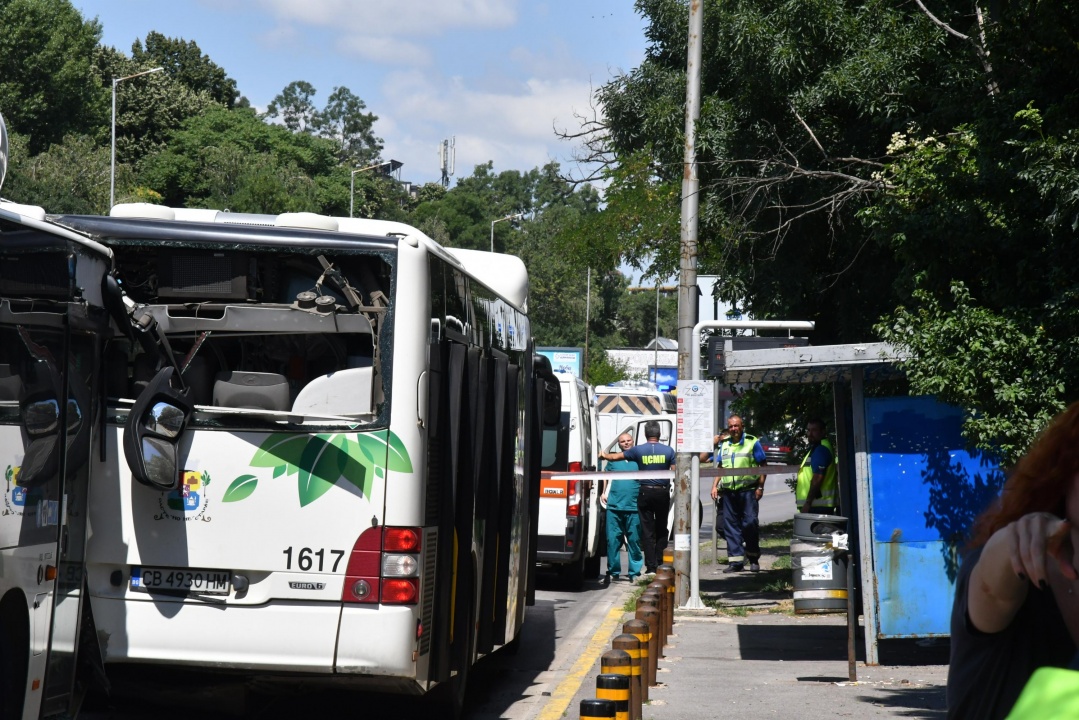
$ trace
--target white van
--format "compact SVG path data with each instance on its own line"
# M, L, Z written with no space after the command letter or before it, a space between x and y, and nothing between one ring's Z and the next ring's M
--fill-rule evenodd
M676 412L676 400L672 393L660 391L653 382L629 380L595 387L595 401L599 438L603 446L613 445L618 435L632 425L637 425L638 420L662 420L672 418ZM666 444L671 444L673 424L661 422L661 441ZM637 441L644 442L643 436Z
M579 472L594 472L597 468L599 446L592 387L570 373L556 373L562 394L560 419L557 424L544 426L541 464L542 471L538 528L537 561L541 564L555 566L574 585L579 586L585 577L598 577L601 569L600 559L605 555L605 515L598 501L604 488L602 482L591 479L552 479L552 475Z

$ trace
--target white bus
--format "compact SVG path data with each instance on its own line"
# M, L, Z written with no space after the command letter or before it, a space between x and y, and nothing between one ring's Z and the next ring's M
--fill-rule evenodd
M84 563L92 430L101 405L94 391L104 339L111 333L103 302L102 280L111 266L110 250L78 234L48 225L40 209L0 203L0 468L3 472L0 505L0 718L33 718L64 714L75 701L76 651L82 636L93 642L93 633L84 633Z
M68 450L54 476L75 478L88 497L42 496L37 514L73 526L59 547L72 556L72 596L85 602L71 616L105 669L130 665L232 674L268 685L300 683L434 696L448 716L460 713L469 668L480 657L519 638L535 562L541 414L558 413L559 390L547 364L535 359L527 315L527 274L517 257L443 248L413 228L399 223L293 214L272 217L122 204L108 217L56 216L43 223L57 238L69 234L99 253L98 310L86 312L87 287L73 280L66 301L98 322L91 330L67 321L58 373L69 381L67 411L51 424L53 445ZM17 597L14 625L30 626L3 655L9 665L26 656L24 718L55 713L40 689L52 672L34 663L39 649L58 662L79 647L79 640L41 644L26 577L11 575L0 562L0 593ZM23 480L34 441L27 411L33 376L23 373L18 402L0 406L9 430L2 449ZM21 319L0 315L8 366L26 366L32 354ZM25 273L13 269L14 284L0 287L2 308L19 306ZM59 627L62 605L58 584L54 628ZM26 225L25 217L6 214L3 222ZM46 256L43 240L26 253ZM88 520L85 544L73 540Z

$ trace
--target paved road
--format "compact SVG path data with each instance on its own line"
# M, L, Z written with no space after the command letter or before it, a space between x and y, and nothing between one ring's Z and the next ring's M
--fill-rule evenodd
M541 571L537 585L537 603L529 608L518 653L497 652L477 663L469 680L470 706L466 720L532 720L540 715L559 686L564 682L613 608L620 608L632 590L629 582L610 585L603 579L587 580L582 591L571 590L552 572ZM321 690L251 698L226 676L163 675L158 671L151 682L132 677L122 678L112 700L92 699L79 715L79 720L189 720L193 715L207 720L224 720L242 717L259 719L356 716L402 720L431 718L431 708L409 697Z
M471 699L467 720L544 720L559 692L578 687L573 681L579 665L589 670L596 662L584 662L595 649L590 647L593 637L617 608L621 608L633 588L626 582L610 585L604 580L588 580L579 592L566 587L553 572L541 572L537 583L537 604L529 609L519 651L514 655L500 651L478 663L470 679ZM92 701L79 720L188 720L194 708L206 720L244 717L244 694L230 685L191 684L187 678L177 677L173 683L121 683L119 696L110 702ZM430 708L410 698L331 691L311 692L254 701L247 709L246 717L263 719L331 716L343 713L405 720L430 717ZM791 518L795 512L792 493L783 482L785 476L769 475L761 508L761 523L771 523ZM712 503L706 488L702 495L705 510L700 537L703 542L711 537L713 521ZM720 540L719 554L726 552Z
M793 479L793 474L787 475L767 475L764 495L759 505L759 518L762 525L771 524L792 519L796 511L794 493L786 484L787 480ZM706 478L701 480L700 497L705 509L704 518L701 524L701 538L703 542L711 537L711 530L714 517L713 502L710 496L711 487Z

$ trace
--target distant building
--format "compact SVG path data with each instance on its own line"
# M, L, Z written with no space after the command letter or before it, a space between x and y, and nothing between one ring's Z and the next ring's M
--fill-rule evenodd
M672 390L677 379L678 356L676 340L661 337L652 341L644 348L618 348L606 350L608 359L612 364L625 364L629 378L651 380L665 390ZM654 370L658 367L658 373Z

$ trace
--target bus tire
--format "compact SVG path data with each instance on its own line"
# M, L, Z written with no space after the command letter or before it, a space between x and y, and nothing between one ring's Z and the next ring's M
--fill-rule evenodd
M468 679L473 659L472 652L475 636L475 611L470 591L464 589L472 587L471 577L462 577L459 581L457 607L468 608L459 625L455 625L454 640L450 647L451 659L451 671L457 671L436 687L429 696L432 707L432 716L452 720L459 720L464 717L467 704Z
M0 719L4 720L21 718L27 682L29 647L29 623L26 617L25 604L16 596L9 595L0 606Z

